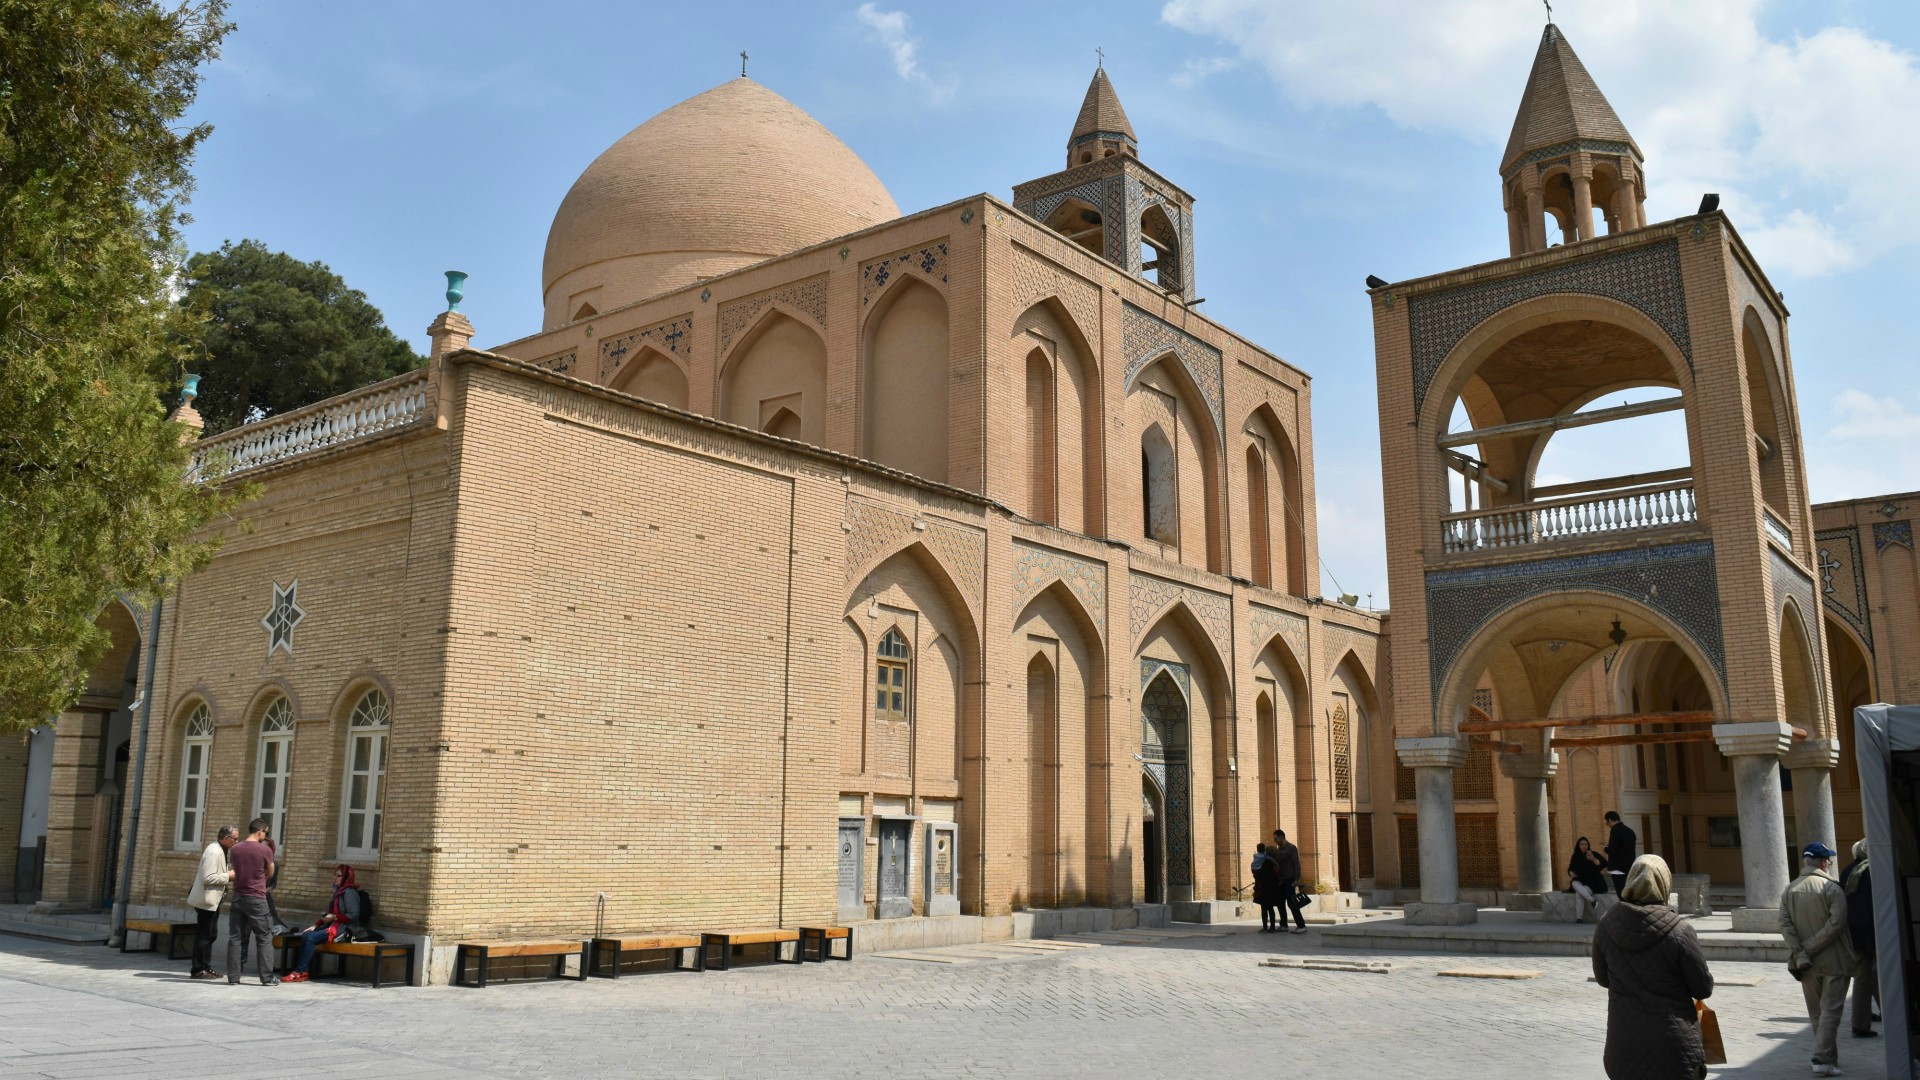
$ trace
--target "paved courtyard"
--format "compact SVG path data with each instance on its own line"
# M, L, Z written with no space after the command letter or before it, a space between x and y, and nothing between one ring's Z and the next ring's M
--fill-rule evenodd
M1273 937L1235 926L1230 934L995 956L1000 950L959 950L954 963L864 956L854 962L497 986L481 991L441 987L381 989L346 983L230 986L185 980L185 963L0 935L0 1076L151 1078L365 1076L979 1077L1278 1076L1497 1080L1600 1077L1606 1001L1583 959L1369 954L1319 948L1318 935ZM1714 968L1721 979L1763 979L1757 986L1725 985L1714 994L1732 1061L1711 1076L1762 1078L1808 1076L1809 1040L1797 984L1775 965L1727 963ZM1388 975L1287 970L1259 965L1277 954L1389 960L1400 966ZM1853 1040L1842 1033L1845 1075L1881 1079L1880 1040ZM1439 977L1450 968L1538 970L1535 980L1501 981Z

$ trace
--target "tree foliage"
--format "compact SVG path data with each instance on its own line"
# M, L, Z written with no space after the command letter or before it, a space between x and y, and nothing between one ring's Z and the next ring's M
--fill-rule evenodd
M379 311L321 262L305 263L250 239L196 255L188 262L185 307L205 322L200 357L193 368L204 376L196 406L205 418L210 432L299 407L411 370L425 361L386 326Z
M0 731L32 727L71 704L107 641L94 622L116 591L146 597L209 558L209 547L191 540L192 533L232 503L234 493L189 483L182 427L167 421L160 402L195 335L189 316L167 301L167 286L192 154L210 129L181 123L197 91L200 65L213 58L226 31L224 0L201 0L176 6L143 0L17 0L0 4L0 711Z

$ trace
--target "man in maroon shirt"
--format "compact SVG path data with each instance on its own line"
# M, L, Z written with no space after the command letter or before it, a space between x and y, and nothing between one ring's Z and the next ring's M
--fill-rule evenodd
M230 877L233 889L230 911L227 970L229 984L239 984L244 964L241 959L242 943L250 935L257 939L251 949L262 985L275 985L280 980L272 974L273 954L266 885L273 872L274 852L264 841L268 826L266 820L257 818L249 822L249 835L229 851Z

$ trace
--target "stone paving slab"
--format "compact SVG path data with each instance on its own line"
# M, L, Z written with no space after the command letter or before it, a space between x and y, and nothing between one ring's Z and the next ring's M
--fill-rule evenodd
M796 1077L1172 1077L1279 1073L1334 1078L1418 1076L1423 1080L1600 1080L1607 1000L1583 957L1529 959L1542 975L1526 983L1436 978L1457 956L1324 949L1319 932L1278 938L1235 926L1224 935L1060 951L964 964L889 962L745 968L733 972L504 985L482 995L447 987L373 989L350 983L227 986L184 979L185 962L0 936L0 1076L144 1079L363 1075L373 1077L665 1076L699 1078ZM1724 985L1713 997L1732 1061L1711 1076L1752 1080L1806 1076L1810 1043L1798 985L1767 964L1713 963L1716 975L1766 978L1757 986ZM1271 957L1392 962L1400 970L1383 977L1262 966ZM1883 1080L1879 1042L1841 1038L1846 1077Z

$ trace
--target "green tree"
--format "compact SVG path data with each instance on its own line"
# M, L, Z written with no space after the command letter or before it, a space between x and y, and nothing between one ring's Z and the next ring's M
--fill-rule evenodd
M160 398L181 368L192 319L166 301L180 208L190 188L190 157L210 129L181 123L197 91L200 66L214 57L227 30L223 0L166 5L138 0L8 0L0 4L0 592L0 731L30 728L71 704L107 641L93 621L116 591L146 597L211 556L191 534L234 502L234 492L189 482L182 427L168 422Z
M324 264L303 262L250 239L194 256L188 263L184 306L204 323L201 355L194 369L204 375L196 405L211 432L303 406L416 368L425 361L387 328L379 311Z

